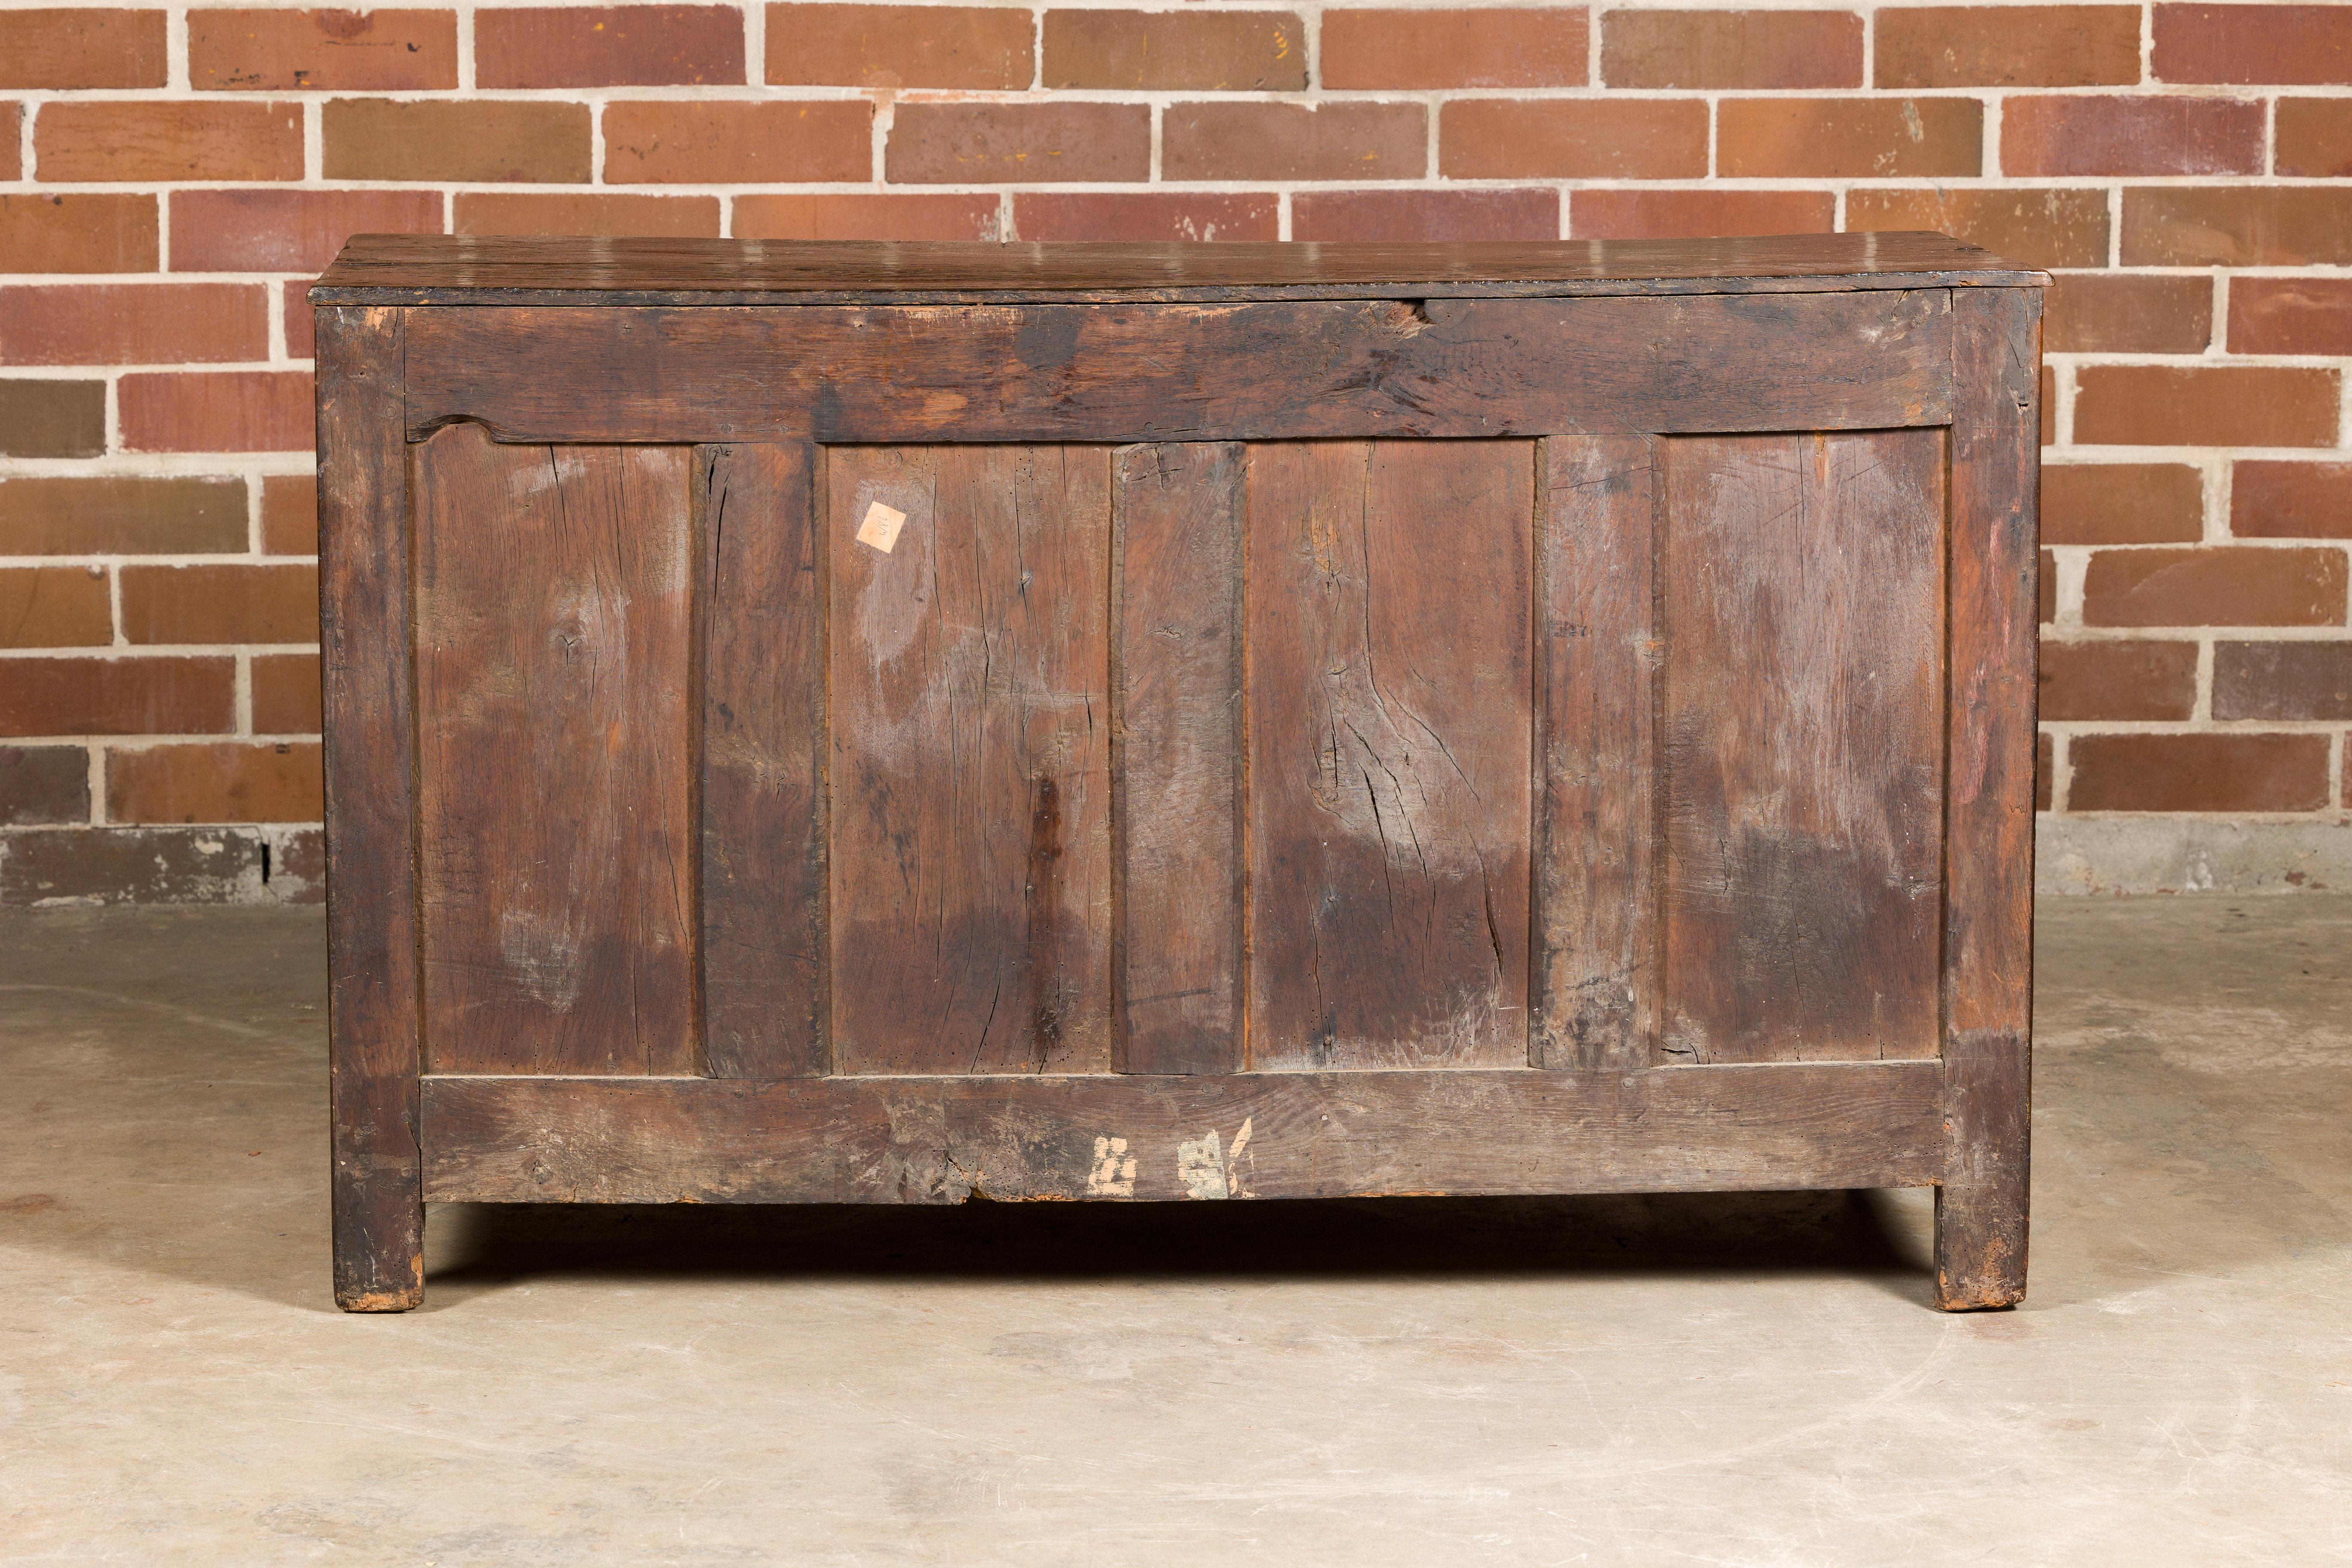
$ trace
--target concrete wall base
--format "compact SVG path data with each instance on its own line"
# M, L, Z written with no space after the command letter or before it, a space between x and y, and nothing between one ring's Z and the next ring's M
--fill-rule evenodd
M2234 895L2324 891L2352 892L2352 816L2327 821L2250 822L2174 816L2044 816L2038 823L2036 884L2040 895L2217 892Z

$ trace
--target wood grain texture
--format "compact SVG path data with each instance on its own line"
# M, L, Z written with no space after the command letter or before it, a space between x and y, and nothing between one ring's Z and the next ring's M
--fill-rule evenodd
M320 598L327 857L333 1293L345 1310L404 1310L422 1304L424 1221L417 1097L420 1049L417 999L412 683L408 663L409 559L404 457L400 426L403 310L336 307L317 311Z
M1664 442L1660 593L1666 624L1661 721L1664 775L1664 1051L1668 1061L1704 1062L1921 1058L1938 1054L1944 445L1940 432L1910 431L1817 436L1745 436Z
M427 1060L437 1070L675 1074L697 1068L691 713L692 453L680 448L502 447L471 425L448 429L411 451L417 571L415 621L421 833L422 975Z
M1258 1068L1525 1066L1527 1052L1534 452L1528 443L1329 443L1253 447L1247 454L1247 729L1250 969L1249 1061Z
M826 538L831 562L832 996L836 1072L1105 1072L1110 1068L1109 506L1112 448L842 447L828 452ZM889 553L853 541L862 520L877 502L906 514Z
M1134 1073L1232 1072L1243 1060L1240 791L1242 714L1241 596L1244 448L1233 444L1126 447L1117 454L1113 482L1117 562L1113 751L1118 1067Z
M982 243L806 242L635 237L588 238L395 235L354 236L310 294L314 302L454 304L553 302L771 304L873 300L1168 300L1365 295L1402 298L1486 295L1853 289L2032 282L2042 277L1937 233L1882 233L1715 239L1415 243Z
M698 452L696 493L706 583L701 695L701 938L707 1070L719 1078L771 1078L824 1073L823 931L825 852L823 816L824 602L814 518L816 447L798 445L715 447Z
M682 443L814 439L821 442L1275 440L1388 437L1483 437L1566 433L1871 428L1943 425L1949 410L1950 289L1847 294L1164 306L984 305L860 309L451 309L416 311L406 353L412 435L460 416L485 421L504 439Z
M1526 1071L799 1079L760 1084L706 1079L658 1080L430 1078L425 1083L427 1195L436 1201L955 1203L977 1194L998 1199L1285 1198L1926 1185L1942 1173L1941 1064L1778 1065L1589 1075Z
M1538 795L1535 833L1531 1064L1559 1070L1632 1069L1650 1065L1657 1053L1659 995L1655 710L1662 654L1654 607L1657 444L1643 437L1570 437L1549 439L1539 448L1544 485L1538 514Z
M1958 299L1954 371L1968 392L1956 407L1952 436L1952 507L1948 849L1945 927L1948 1167L1937 1196L1937 1303L1949 1310L2012 1305L2025 1295L2029 1220L2033 844L2041 294L2021 289Z

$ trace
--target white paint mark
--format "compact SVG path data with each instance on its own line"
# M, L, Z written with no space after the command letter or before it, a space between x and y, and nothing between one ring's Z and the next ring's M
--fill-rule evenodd
M1256 1196L1243 1183L1240 1165L1251 1141L1254 1119L1245 1119L1243 1128L1239 1131L1226 1153L1225 1162L1227 1194L1233 1197L1252 1197Z
M856 541L887 554L892 551L901 528L907 520L907 514L876 500L870 504L856 534Z
M1093 1166L1090 1171L1087 1186L1089 1196L1133 1197L1137 1159L1128 1152L1128 1141L1123 1138L1097 1136L1095 1140Z
M1179 1142L1177 1153L1178 1179L1192 1199L1224 1199L1228 1196L1226 1169L1219 1135L1213 1129L1201 1140Z

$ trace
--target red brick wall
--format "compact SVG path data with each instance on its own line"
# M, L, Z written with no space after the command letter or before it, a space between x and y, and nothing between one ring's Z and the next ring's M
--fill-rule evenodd
M2345 811L2352 663L2346 600L2352 493L2342 388L2352 331L2352 5L2231 4L1443 8L1207 2L1146 11L1092 5L475 6L388 9L0 9L0 897L314 895L319 798L307 279L354 229L918 237L1553 237L1938 226L2059 274L2049 322L2044 786L2058 813L2185 813L2318 825Z

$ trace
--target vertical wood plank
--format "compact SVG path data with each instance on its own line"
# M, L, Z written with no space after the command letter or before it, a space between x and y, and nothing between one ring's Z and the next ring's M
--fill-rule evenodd
M768 1079L819 1075L829 1068L823 1022L822 927L824 888L823 808L824 597L814 524L816 448L807 443L706 447L698 450L696 492L707 587L703 635L701 824L701 942L707 1071L713 1077Z
M1824 435L1697 437L1664 441L1662 563L1665 662L1662 710L1665 800L1664 1054L1681 1062L1910 1058L1937 1054L1944 449L1941 432L1913 430Z
M2027 1273L2030 1154L2032 941L2034 780L2041 292L2033 289L1955 289L1952 488L1949 846L1945 922L1947 1170L1937 1197L1937 1304L1950 1310L2006 1306L2023 1299Z
M1197 1074L1235 1071L1241 1067L1241 851L1238 800L1241 725L1240 574L1243 450L1237 444L1134 446L1118 450L1114 479L1117 559L1114 721L1117 982L1119 1068L1127 1072Z
M333 1289L345 1310L404 1310L422 1304L424 1224L418 1101L420 1058L414 865L415 819L407 528L402 382L404 310L336 306L316 310L320 584L329 938Z
M427 1060L437 1072L683 1074L697 1070L691 714L691 450L684 447L498 447L478 425L447 427L412 450L418 580L416 601L423 972Z
M1429 442L1274 444L1248 448L1247 735L1251 1066L1260 1068L1525 1066L1528 1044L1534 449L1530 442Z
M1537 812L1531 1065L1556 1070L1629 1070L1652 1065L1657 1042L1654 690L1661 655L1653 607L1656 453L1654 440L1641 437L1578 436L1548 439L1540 447L1544 484L1538 517L1539 685L1538 717L1541 782Z
M1110 1069L1109 447L828 447L825 489L831 607L832 994L835 1070L852 1073L1101 1072ZM890 552L854 541L875 505L906 515Z

